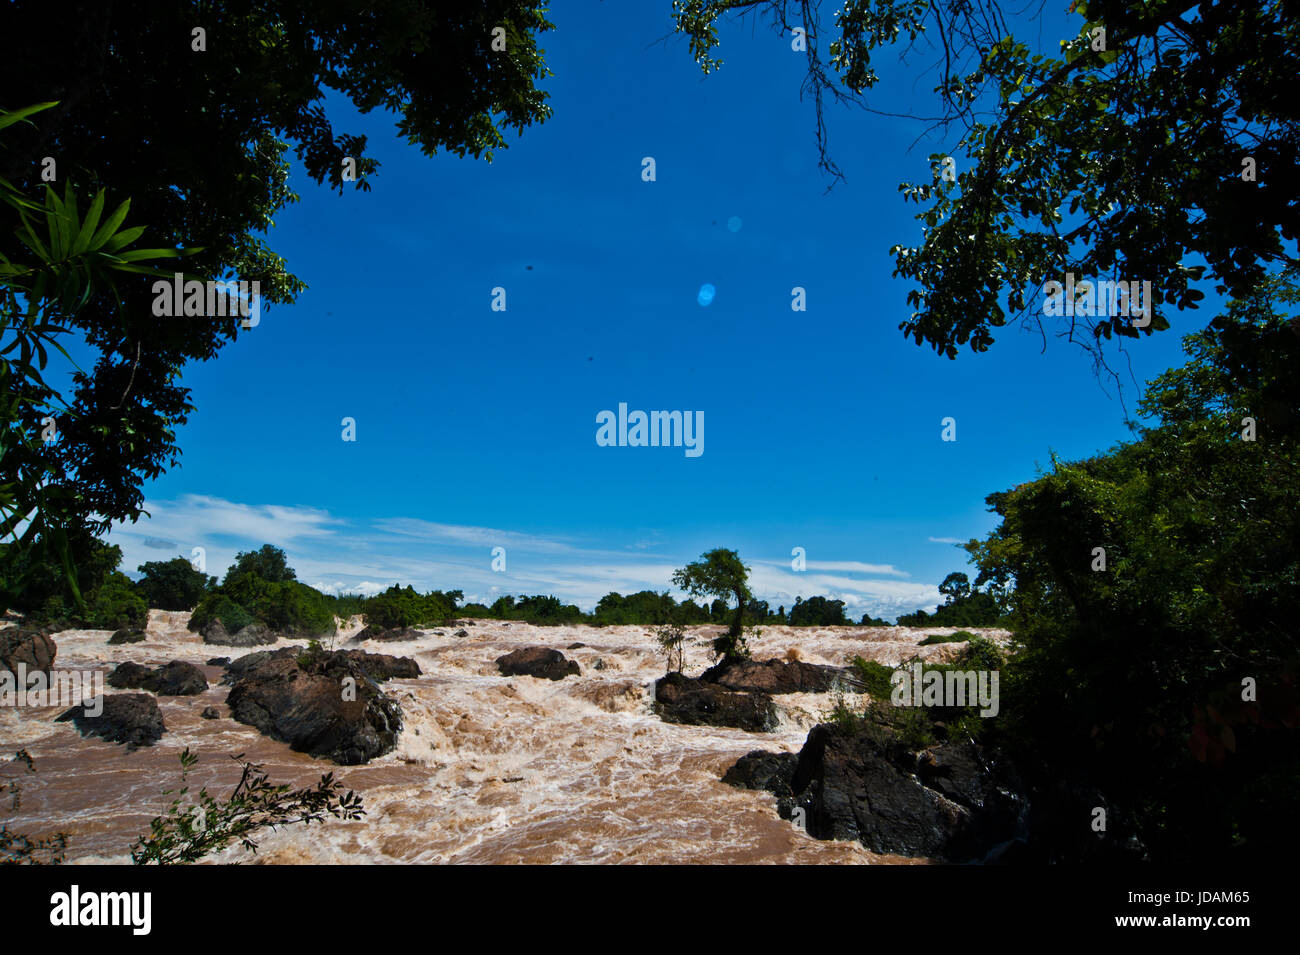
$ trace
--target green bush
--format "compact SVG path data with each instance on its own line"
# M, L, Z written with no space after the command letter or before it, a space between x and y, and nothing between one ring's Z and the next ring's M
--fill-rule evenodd
M976 639L975 635L967 631L958 631L950 634L933 634L920 641L918 645L924 646L960 642Z
M218 619L229 633L234 633L253 622L254 618L249 612L222 593L211 593L202 599L190 619L189 629L197 632L207 625L212 619Z
M147 562L137 567L143 576L135 585L150 607L172 611L183 611L195 608L209 588L215 585L216 581L195 569L190 562L181 556L165 562Z
M125 628L142 629L147 622L148 606L144 598L138 593L133 584L124 574L114 570L88 598L88 611L83 621L88 628L116 630Z

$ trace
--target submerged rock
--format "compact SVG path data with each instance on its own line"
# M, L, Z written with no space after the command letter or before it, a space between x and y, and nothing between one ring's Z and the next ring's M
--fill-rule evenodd
M125 743L129 752L141 746L149 746L160 739L166 728L154 696L145 693L103 695L87 704L81 704L66 711L55 719L59 722L72 721L82 736L95 735L113 743ZM98 715L90 716L87 709L97 709L102 700L102 711Z
M181 661L173 661L163 666L152 668L132 662L123 662L107 678L108 685L116 688L129 689L144 689L159 695L192 695L204 692L208 686L207 680L197 666Z
M678 673L671 673L655 682L655 710L664 721L682 724L728 726L755 732L773 732L779 724L774 703L768 694L759 692L737 692Z
M289 744L292 749L348 766L363 763L393 750L403 723L399 703L385 695L367 669L385 666L369 660L366 666L352 655L361 651L303 652L291 647L275 651L254 653L234 662L227 671L226 679L233 684L226 701L233 719L255 727L266 736Z
M560 652L551 648L541 647L529 647L516 650L497 658L496 663L503 676L521 675L554 680L559 680L571 675L580 675L580 669L577 663L569 660Z

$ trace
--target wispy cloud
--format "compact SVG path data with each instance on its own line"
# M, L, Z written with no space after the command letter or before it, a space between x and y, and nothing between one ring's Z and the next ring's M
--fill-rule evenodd
M653 545L667 555L646 554L637 546L610 549L518 531L399 517L352 523L321 509L273 504L249 505L201 495L187 495L171 501L148 501L149 518L114 528L110 539L124 550L124 569L132 573L141 562L159 559L158 544L166 543L187 558L195 546L205 549L208 573L221 577L238 553L269 543L285 550L300 579L325 592L374 594L397 582L421 589L461 589L468 600L489 603L502 594L552 593L589 611L606 592L632 593L643 590L678 592L671 585L672 572L695 555L673 559L671 545L652 533ZM793 572L788 559L751 559L751 590L774 607L818 594L843 601L850 616L890 616L939 603L937 585L907 580L908 574L891 564L854 561L808 561L804 572ZM506 547L505 572L492 570L491 548Z
M937 543L955 545L962 545L968 542L967 540L950 537L929 537L928 540L933 543Z

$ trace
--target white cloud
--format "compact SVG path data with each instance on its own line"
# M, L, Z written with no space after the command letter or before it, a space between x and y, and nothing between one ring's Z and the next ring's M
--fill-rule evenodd
M423 589L461 589L468 599L489 603L501 594L552 593L589 611L607 592L667 591L684 596L671 585L672 572L686 562L626 550L607 550L521 532L400 517L377 519L366 525L350 522L317 508L268 504L248 505L202 495L186 495L171 501L148 501L150 515L135 524L115 526L110 539L124 550L123 568L133 575L138 564L161 557L156 547L160 540L175 542L178 554L188 558L193 547L205 548L208 573L221 578L238 551L252 550L266 543L282 548L301 579L325 592L374 594L396 583ZM935 584L904 580L908 574L892 565L849 561L809 561L805 572L795 573L786 560L751 560L751 590L774 607L818 594L844 601L849 615L892 616L921 607L931 609L941 601ZM507 573L492 571L490 551L495 545L507 548Z

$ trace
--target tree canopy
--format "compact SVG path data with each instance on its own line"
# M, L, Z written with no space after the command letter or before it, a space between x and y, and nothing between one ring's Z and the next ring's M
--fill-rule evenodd
M447 5L418 0L395 0L363 11L347 0L189 0L132 4L18 2L0 5L0 105L19 112L35 104L54 104L28 123L5 130L0 172L18 195L37 200L49 175L109 209L129 198L132 218L162 252L190 251L182 269L190 278L259 281L262 306L290 304L306 286L265 238L277 212L298 198L289 186L291 148L313 181L343 191L346 159L355 160L355 189L367 190L379 164L366 154L366 138L334 128L324 107L328 93L341 94L364 113L380 108L394 114L398 134L430 156L439 151L490 159L507 145L505 135L545 120L551 112L537 83L547 75L537 38L552 27L534 0L485 0ZM161 321L152 311L153 287L146 277L125 275L112 286L80 281L75 308L62 308L46 336L79 335L98 356L92 368L77 368L66 395L45 387L27 366L4 366L6 392L19 397L5 404L5 475L22 436L37 431L43 415L56 418L57 439L43 446L38 469L62 501L64 514L99 531L143 513L142 483L179 462L176 430L195 410L180 373L188 361L210 359L239 334L239 320L210 314ZM32 250L22 234L0 228L0 262L20 262ZM6 333L11 333L19 307L10 294L0 301ZM6 274L3 289L31 290Z
M996 330L1016 319L1082 345L1104 366L1102 339L1130 339L1168 328L1167 311L1196 305L1203 258L1210 277L1234 296L1244 296L1272 270L1296 262L1294 243L1300 235L1300 184L1292 173L1300 140L1300 20L1283 0L1240 2L1075 0L1075 33L1061 40L1059 53L1035 53L1029 39L1015 36L998 0L938 4L915 0L848 0L836 14L835 28L822 29L820 2L679 0L673 4L678 30L689 36L691 53L706 73L716 68L717 22L726 15L766 14L781 33L805 30L808 68L804 90L814 99L823 168L843 176L829 156L825 103L846 102L872 109L867 93L879 82L871 57L892 48L930 58L939 78L932 126L961 153L944 176L944 152L931 154L929 179L899 186L905 199L920 204L921 241L894 245L895 274L916 283L907 300L914 310L899 326L905 336L953 359L963 346L980 353L992 344ZM1126 315L1077 312L1047 319L1041 290L1048 281L1064 281L1067 273L1089 280L1150 281L1155 305L1145 325Z

